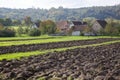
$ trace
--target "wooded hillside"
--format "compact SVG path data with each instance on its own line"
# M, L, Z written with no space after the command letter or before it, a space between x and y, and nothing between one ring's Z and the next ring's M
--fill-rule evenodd
M8 17L6 18L16 19L20 19L20 20L24 19L25 16L29 16L34 20L40 19L41 20L45 20L49 19L57 21L62 20L79 20L83 18L90 17L94 17L98 19L112 18L116 19L120 19L120 5L116 5L116 6L98 7L94 7L80 8L67 9L67 8L60 7L56 9L57 8L52 8L48 10L46 9L36 9L32 8L26 9L14 9L4 8L0 8L0 18L4 18Z

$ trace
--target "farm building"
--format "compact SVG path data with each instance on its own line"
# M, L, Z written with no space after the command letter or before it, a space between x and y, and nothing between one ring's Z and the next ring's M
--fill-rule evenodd
M86 22L76 21L71 21L70 27L72 30L72 35L81 35L85 30L87 26L87 23Z
M32 23L31 28L36 28L37 30L38 26L35 24L33 24Z
M61 32L65 34L68 34L70 31L71 35L81 35L81 34L85 29L87 27L87 23L86 22L76 21L60 21L56 23L57 27L57 29Z
M104 20L96 20L93 25L92 28L92 30L96 33L104 29L105 29L105 28L107 24L108 23Z
M57 30L59 30L59 32L66 34L69 29L69 22L67 21L58 21L60 22L56 22Z

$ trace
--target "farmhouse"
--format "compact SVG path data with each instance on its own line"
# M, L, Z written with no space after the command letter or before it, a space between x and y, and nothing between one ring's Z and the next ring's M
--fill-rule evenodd
M63 33L66 34L70 33L72 35L81 35L81 34L85 29L87 27L87 23L86 22L76 21L60 21L56 23L57 27L58 30Z
M67 21L58 21L60 22L56 22L57 30L59 30L59 32L66 34L69 29L69 22Z
M107 23L105 20L96 20L93 25L92 28L93 31L97 33L97 32L101 31L106 27Z
M31 28L36 28L37 30L38 26L35 24L33 24L32 23Z
M72 30L72 35L81 35L85 30L87 26L87 23L86 22L76 21L71 21L70 27Z

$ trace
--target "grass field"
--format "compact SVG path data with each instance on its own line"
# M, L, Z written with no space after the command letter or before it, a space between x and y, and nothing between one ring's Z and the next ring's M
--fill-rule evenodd
M54 37L54 36L42 35L42 36L30 37L31 36L23 37L0 37L0 41L3 40L14 40L25 39L29 39L33 38L31 39L36 38L45 38Z
M34 44L43 43L56 42L66 41L79 40L84 40L91 39L104 38L111 38L110 36L90 36L92 37L84 36L62 36L64 37L59 36L52 38L54 39L50 39L49 40L50 36L41 36L39 37L24 37L26 38L22 37L18 37L12 38L14 37L10 38L0 38L0 40L15 40L24 39L37 38L49 38L47 39L41 39L37 40L39 39L35 40L31 40L27 41L28 40L24 41L12 41L4 42L0 42L0 46L6 46L17 45L30 44ZM117 38L118 37L113 37L113 38Z

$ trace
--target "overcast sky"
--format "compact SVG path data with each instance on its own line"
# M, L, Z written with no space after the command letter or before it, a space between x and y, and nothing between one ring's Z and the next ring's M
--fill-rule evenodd
M31 7L37 8L41 8L48 9L52 7L59 8L57 7L62 6L66 8L77 8L84 7L99 6L104 6L115 5L120 4L120 0L0 0L0 7L13 8L33 8Z

